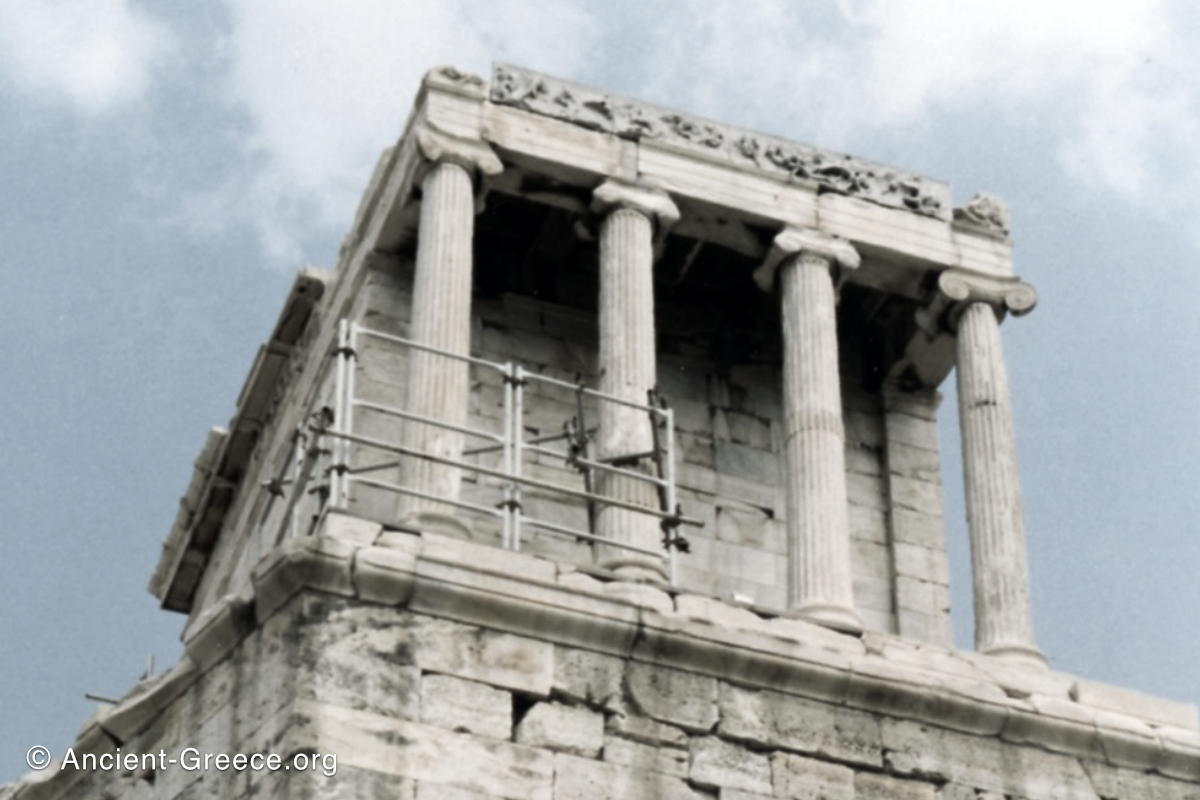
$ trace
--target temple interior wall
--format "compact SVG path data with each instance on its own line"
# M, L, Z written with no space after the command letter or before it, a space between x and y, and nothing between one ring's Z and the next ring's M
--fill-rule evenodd
M714 315L719 309L674 309L664 302L658 315L658 389L674 411L678 497L685 514L702 520L703 528L682 528L691 552L678 554L677 584L684 589L776 609L786 607L787 567L781 429L780 368L769 353L735 361L714 358L694 320ZM856 606L868 629L948 644L952 639L936 425L937 394L864 387L853 338L842 356L846 457ZM384 334L406 336L411 302L411 259L379 257L346 279L359 286L340 306L335 305L343 293L333 290L312 326L317 332L295 358L314 379L295 383L281 399L249 469L254 477L243 486L260 487L292 457L291 433L311 410L332 403L333 371L320 369L338 314ZM508 292L492 296L477 295L473 305L472 355L494 362L515 361L531 372L571 382L598 383L597 324L594 313ZM215 598L247 587L254 564L277 543L285 505L280 499L264 517L267 493L260 489L239 495L199 591L198 610ZM356 393L364 400L391 406L403 405L407 355L403 346L365 335L357 343ZM558 433L577 413L574 392L532 383L526 389L524 424L526 437ZM503 378L495 369L471 367L470 426L499 432L503 415ZM585 503L538 488L522 492L523 512L543 520L587 530ZM526 526L521 549L577 564L592 563L591 544ZM355 483L347 505L352 514L394 524L397 498L393 491ZM582 490L582 475L559 459L528 453L523 470L528 476ZM354 433L399 443L402 420L369 409L355 412ZM503 499L500 480L476 473L465 473L462 500L492 508ZM500 544L500 523L495 517L468 513L477 540ZM354 444L350 462L357 466L394 461L396 456ZM317 505L310 495L298 505L298 525L304 529ZM397 482L399 470L389 466L366 477ZM499 467L499 452L478 456L481 465ZM596 419L594 403L587 403L584 416Z

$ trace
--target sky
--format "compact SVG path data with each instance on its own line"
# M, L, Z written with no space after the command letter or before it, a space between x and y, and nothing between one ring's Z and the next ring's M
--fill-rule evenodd
M330 268L379 153L399 136L422 73L440 63L487 75L493 60L506 61L647 101L922 173L951 183L957 205L986 190L1010 205L1016 272L1039 289L1039 308L1002 328L1014 399L1037 640L1056 670L1193 703L1200 703L1200 522L1200 5L1178 2L750 0L680 3L661 0L544 3L531 0L345 1L224 0L169 4L121 0L5 0L0 5L0 467L0 785L25 773L24 752L37 744L60 756L94 706L84 693L121 697L155 658L160 671L178 659L183 616L161 611L146 587L208 428L226 424L257 347L268 336L296 270L307 264ZM970 583L951 378L941 427L956 639L971 646Z

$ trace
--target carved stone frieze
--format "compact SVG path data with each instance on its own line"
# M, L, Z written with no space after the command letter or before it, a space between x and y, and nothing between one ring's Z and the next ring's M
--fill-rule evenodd
M461 71L452 66L440 66L432 69L427 73L427 78L440 78L451 82L469 86L474 86L482 88L486 85L482 77L474 74Z
M486 99L488 89L487 84L482 77L471 73L461 71L451 66L439 66L429 70L423 77L423 86L428 87L434 87L441 90L479 100Z
M951 218L949 188L941 182L891 169L871 162L756 133L623 98L513 66L499 64L494 67L490 101L629 139L652 139L704 153L739 166L816 183L821 189L867 200L885 206L946 220Z

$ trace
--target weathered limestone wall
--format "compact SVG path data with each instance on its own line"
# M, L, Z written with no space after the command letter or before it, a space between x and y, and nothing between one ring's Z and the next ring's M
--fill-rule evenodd
M352 797L581 800L826 798L830 800L992 800L1181 800L1200 797L1200 740L1193 708L1136 695L1034 667L870 633L863 638L836 633L798 620L767 617L696 595L648 593L637 606L608 596L602 582L562 564L431 534L407 534L348 517L329 517L317 537L291 540L256 570L248 597L223 599L188 628L184 661L87 722L75 753L178 753L189 746L208 753L276 753L288 764L296 753L336 756L336 772L196 770L46 771L0 792L2 800L43 798Z

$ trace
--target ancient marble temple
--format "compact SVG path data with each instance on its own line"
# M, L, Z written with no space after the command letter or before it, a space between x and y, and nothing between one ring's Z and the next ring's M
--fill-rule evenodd
M958 206L939 181L501 65L489 81L442 67L425 76L402 137L381 156L333 271L301 270L245 384L231 425L208 435L150 586L165 609L186 614L184 658L87 720L71 750L74 760L162 752L166 759L92 770L64 761L0 792L0 798L384 797L411 800L545 799L1124 800L1200 798L1200 741L1195 708L1052 671L1035 636L1002 323L1034 310L1036 292L1014 274L1005 204L983 193ZM953 648L940 471L942 457L963 460L974 602L974 650ZM187 768L180 754L260 754L259 765ZM939 451L937 415L957 416L962 452ZM940 407L939 385L955 372L958 408Z

